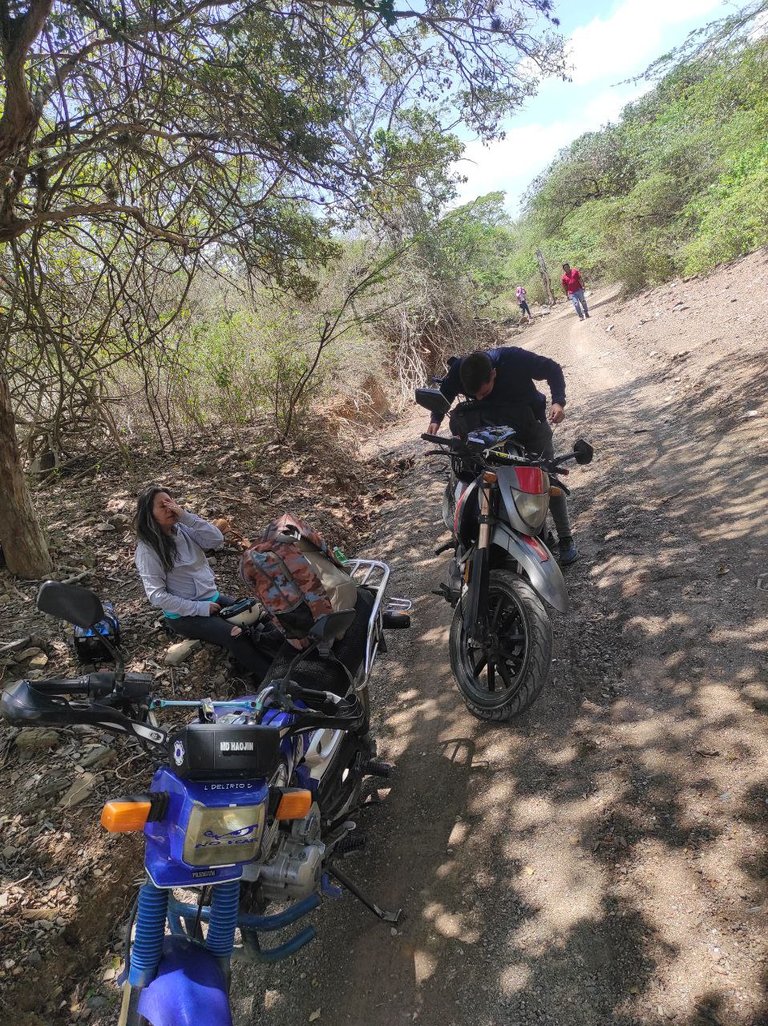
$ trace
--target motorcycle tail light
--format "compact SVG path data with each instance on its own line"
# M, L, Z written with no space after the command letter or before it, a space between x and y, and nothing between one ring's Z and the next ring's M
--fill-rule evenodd
M515 468L516 483L513 487L515 504L519 515L535 534L544 525L549 504L549 478L541 469L532 467Z
M183 852L183 859L188 865L212 867L250 861L258 856L266 815L266 804L219 807L209 807L194 801L185 829Z

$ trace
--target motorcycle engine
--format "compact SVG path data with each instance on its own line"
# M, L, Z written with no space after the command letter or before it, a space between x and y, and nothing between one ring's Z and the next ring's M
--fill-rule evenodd
M265 900L301 899L315 892L319 888L325 846L320 840L321 825L319 807L315 803L305 819L293 821L289 832L281 832L267 862L244 867L243 879L255 882Z

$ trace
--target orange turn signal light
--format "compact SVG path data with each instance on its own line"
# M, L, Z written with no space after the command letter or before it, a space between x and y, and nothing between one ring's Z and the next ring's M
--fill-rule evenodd
M312 794L309 790L299 789L285 789L282 794L275 815L275 820L283 820L302 819L308 814L312 804Z
M550 497L560 497L565 494L562 489L556 486L550 486L549 493Z
M152 807L149 800L134 801L128 800L113 800L106 803L103 808L100 823L109 832L117 833L132 832L142 830L146 823Z
M482 476L482 479L485 484L492 484L496 483L497 479L497 474L492 471L485 471Z

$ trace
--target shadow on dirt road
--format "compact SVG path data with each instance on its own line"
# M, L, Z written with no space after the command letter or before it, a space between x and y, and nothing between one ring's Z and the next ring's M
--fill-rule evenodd
M430 592L443 578L445 558L430 555L443 533L437 516L444 478L433 463L419 457L370 552L393 562L395 589L417 599L413 631L395 637L373 685L381 752L398 766L384 805L362 811L370 849L349 862L349 873L386 907L403 907L408 915L395 933L348 900L326 904L317 917L320 939L291 965L238 977L244 1021L282 1023L293 1019L378 1026L414 1022L435 1026L578 1023L584 1026L754 1026L766 1022L764 921L767 777L764 713L768 706L768 593L757 589L768 540L765 432L768 384L754 375L756 352L735 357L715 380L694 355L664 354L650 367L644 352L586 322L584 327L561 316L525 334L526 344L567 364L574 407L566 437L591 437L598 455L591 469L573 472L573 502L583 559L567 573L572 610L556 620L556 660L550 685L533 709L507 728L488 727L468 715L453 684L446 653L450 608ZM410 456L423 450L403 433L392 455Z

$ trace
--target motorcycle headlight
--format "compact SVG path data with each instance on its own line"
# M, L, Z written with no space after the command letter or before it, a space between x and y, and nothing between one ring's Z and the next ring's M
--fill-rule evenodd
M266 815L266 807L264 803L252 805L227 807L209 807L194 801L186 826L182 859L189 865L210 867L250 861L258 856Z
M535 494L515 492L515 505L520 516L531 529L534 534L539 531L545 522L549 504L549 494Z

